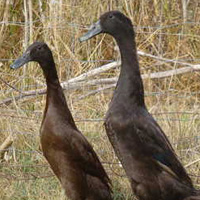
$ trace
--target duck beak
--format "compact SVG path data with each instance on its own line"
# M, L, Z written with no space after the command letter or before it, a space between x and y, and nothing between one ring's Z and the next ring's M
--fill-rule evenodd
M14 61L14 62L10 67L10 68L15 69L16 69L22 66L30 61L31 61L30 56L30 51L25 52L21 57L20 57Z
M100 34L101 32L102 34L102 28L100 22L100 20L95 23L96 24L91 25L91 26L86 34L79 38L80 42L86 41L87 40L95 36L96 35Z

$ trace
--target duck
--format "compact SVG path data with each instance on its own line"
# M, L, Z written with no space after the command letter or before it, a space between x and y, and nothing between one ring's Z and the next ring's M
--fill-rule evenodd
M121 59L121 68L118 80L107 112L105 118L104 124L108 138L128 177L133 193L141 200L182 200L191 196L195 196L197 193L189 176L177 156L167 137L159 125L148 111L144 99L144 89L139 67L135 38L135 34L131 20L129 18L119 11L110 11L101 15L98 21L90 26L88 32L78 39L82 42L88 40L99 34L104 33L111 35L116 41L120 51Z
M97 155L90 144L84 136L78 129L69 109L61 86L58 77L52 53L47 44L43 42L35 42L29 46L23 55L14 61L14 63L10 66L12 69L16 69L31 61L39 63L45 77L47 86L46 104L40 131L40 135L42 151L52 170L59 180L64 190L67 197L72 200L112 200L112 195L111 182Z

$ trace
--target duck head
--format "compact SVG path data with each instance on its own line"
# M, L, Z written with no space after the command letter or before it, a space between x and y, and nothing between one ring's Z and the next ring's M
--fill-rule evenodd
M109 11L111 12L107 12L102 15L101 16L99 20L90 27L87 33L80 38L80 42L85 41L101 33L106 33L111 35L116 38L130 35L133 36L134 34L133 27L132 23L129 18L128 19L125 15L118 11Z
M31 61L33 61L37 62L41 64L45 61L53 59L52 54L49 48L46 43L40 42L34 42L33 44L29 46L23 55L14 61L14 63L10 66L12 69L16 69Z

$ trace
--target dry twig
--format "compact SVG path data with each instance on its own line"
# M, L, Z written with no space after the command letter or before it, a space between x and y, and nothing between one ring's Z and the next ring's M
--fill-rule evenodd
M7 149L12 145L13 141L13 139L11 135L10 134L2 144L1 143L0 150L0 160L2 160L3 159L6 152L6 148Z
M119 77L106 78L100 79L96 79L88 80L88 78L101 73L109 70L119 66L120 64L121 63L116 61L111 63L107 64L95 69L93 69L76 77L62 83L61 84L64 90L70 91L71 90L81 89L82 87L89 86L95 86L108 84L112 84L114 88L118 78ZM148 78L153 79L164 78L176 75L183 74L196 71L200 71L200 65L193 65L189 63L179 62L181 61L172 60L160 57L159 57L139 51L138 50L138 54L143 56L147 56L164 62L170 62L179 64L187 67L178 68L178 69L169 70L161 72L156 72L148 74L144 74L142 75L142 79L146 79ZM32 90L24 92L18 96L14 96L15 101L26 98L32 97L38 95L42 95L46 93L46 89L40 89L36 90ZM8 105L13 102L13 98L7 98L0 102L0 105L4 105L2 104ZM103 88L107 90L107 87Z

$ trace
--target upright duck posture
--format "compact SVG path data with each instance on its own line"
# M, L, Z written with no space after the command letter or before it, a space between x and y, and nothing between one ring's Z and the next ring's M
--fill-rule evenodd
M15 69L30 61L34 61L39 63L46 79L47 87L46 107L44 113L44 115L40 131L41 137L41 143L43 152L53 171L60 181L68 197L73 200L111 200L110 180L107 175L97 156L92 147L77 128L67 105L66 100L59 82L52 53L48 46L44 43L40 42L36 42L31 45L21 57L15 61L11 68Z
M132 24L129 18L117 11L112 11L106 13L101 16L99 21L92 25L90 30L85 35L80 38L80 42L86 40L100 33L107 33L114 37L120 49L122 63L119 78L113 97L106 115L105 124L106 131L110 141L115 151L123 166L130 181L133 191L140 200L180 200L191 195L197 194L193 187L191 180L183 167L177 158L175 153L167 138L162 130L145 107L143 85L140 74L135 41L135 35Z

